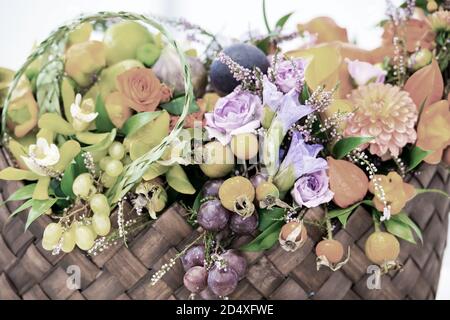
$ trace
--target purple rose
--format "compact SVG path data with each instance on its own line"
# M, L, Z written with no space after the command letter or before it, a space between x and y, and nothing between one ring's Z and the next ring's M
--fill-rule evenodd
M294 187L291 192L292 197L298 205L307 207L309 208L316 207L321 204L330 202L334 195L334 193L329 190L329 180L327 175L326 170L322 170L309 174L305 175L301 177L295 182Z
M260 121L262 110L262 106L260 98L258 96L245 91L235 91L218 100L213 112L205 114L206 126L210 138L215 138L224 145L228 144L231 140L232 135L251 132L260 127Z
M281 60L276 63L275 70L276 68L275 77L275 82L276 84L282 92L286 93L295 88L297 92L301 91L304 83L306 60L299 58L293 59Z

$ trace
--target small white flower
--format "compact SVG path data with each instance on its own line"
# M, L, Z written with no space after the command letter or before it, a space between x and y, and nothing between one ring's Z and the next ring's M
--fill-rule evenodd
M384 83L385 77L387 73L386 71L375 65L370 64L370 63L357 60L351 60L347 58L345 60L348 65L348 71L357 86L362 86L367 84L371 82L380 83Z
M43 176L47 176L47 172L45 169L58 163L60 159L60 155L58 147L54 144L49 144L46 139L42 138L38 138L36 144L30 145L28 152L28 157L22 155L22 158L29 169L39 175Z
M81 103L82 97L80 94L77 94L75 100L72 104L70 108L70 112L73 118L78 120L82 122L89 123L93 121L98 115L98 113L97 112L93 112L94 108L90 107L89 108L90 104L86 104L82 105Z

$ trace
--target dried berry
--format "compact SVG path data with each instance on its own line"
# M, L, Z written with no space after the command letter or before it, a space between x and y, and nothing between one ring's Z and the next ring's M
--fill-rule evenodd
M337 263L341 261L343 257L344 253L344 249L342 245L339 241L332 239L325 239L327 240L323 240L317 244L316 249L316 255L319 257L323 256L331 263Z
M282 248L289 252L297 251L296 250L303 246L307 239L307 231L305 227L301 221L291 221L283 226L280 232L279 237L279 241Z

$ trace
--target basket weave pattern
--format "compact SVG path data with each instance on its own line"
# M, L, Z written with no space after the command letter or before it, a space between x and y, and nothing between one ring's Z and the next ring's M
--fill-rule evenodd
M11 202L0 208L0 300L5 299L188 299L189 293L182 285L184 272L180 261L154 286L150 285L151 276L165 263L179 252L199 234L183 219L184 209L178 205L172 206L150 227L143 230L126 246L121 243L92 258L76 248L72 253L54 256L41 247L42 233L50 218L46 216L40 218L24 233L25 214L20 214L18 218L8 220L9 214L21 204ZM248 274L229 298L237 299L434 299L437 288L442 258L446 243L450 200L434 194L420 195L408 204L407 211L423 232L424 245L413 245L401 240L401 252L400 259L404 266L403 270L382 277L381 290L368 290L366 283L368 275L366 271L370 263L364 253L364 242L373 230L372 218L363 208L359 208L350 218L346 228L335 231L335 238L351 248L351 259L342 269L332 272L326 268L316 269L314 246L322 237L318 229L308 227L309 239L302 248L293 253L287 253L278 246L264 253L245 253L249 263ZM447 168L423 165L419 174L410 181L415 187L440 189L450 192L450 179ZM81 289L71 289L66 284L70 276L66 269L72 265L79 266L81 273ZM21 186L21 182L10 182L0 181L0 202ZM0 169L12 164L5 152L0 150ZM306 213L309 219L323 215L317 208ZM235 241L234 246L238 247L249 239L241 238Z

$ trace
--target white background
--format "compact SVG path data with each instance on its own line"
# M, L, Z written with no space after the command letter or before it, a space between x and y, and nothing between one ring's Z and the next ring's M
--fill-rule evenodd
M34 42L42 40L49 32L62 23L73 18L81 13L92 13L98 11L117 11L122 10L176 17L183 17L191 22L202 26L211 32L238 37L250 30L259 29L264 32L260 0L115 0L6 0L0 0L0 66L17 69L25 59ZM312 18L324 15L333 17L339 25L347 28L350 40L356 42L362 47L370 49L379 46L381 30L375 27L378 22L384 18L385 0L267 0L267 12L272 26L279 17L289 12L296 11L285 28L294 30L296 22L305 22ZM450 249L447 248L438 294L439 299L450 299Z

